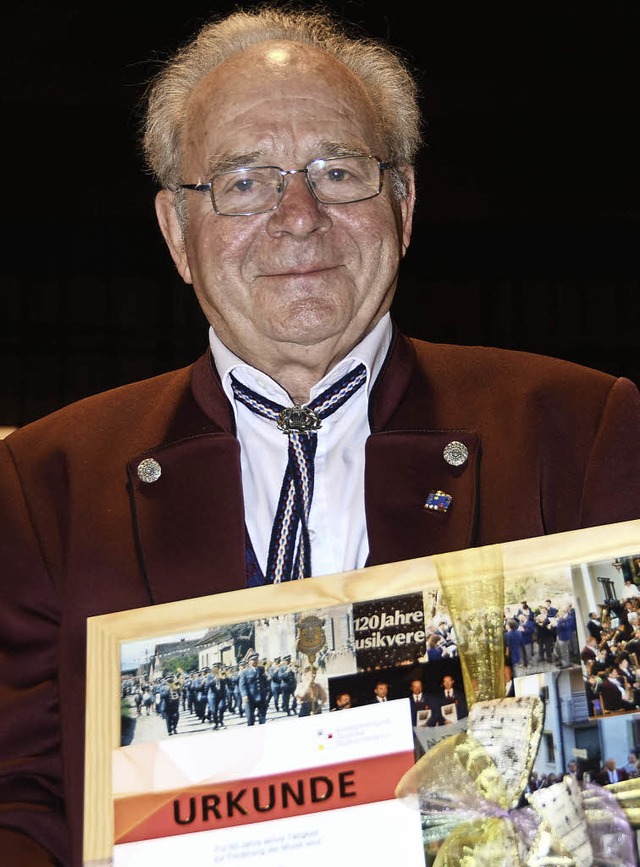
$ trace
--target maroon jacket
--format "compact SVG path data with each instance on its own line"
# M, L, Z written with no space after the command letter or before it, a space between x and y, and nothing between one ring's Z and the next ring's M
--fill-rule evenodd
M0 827L0 850L5 867L49 864L48 856L36 854L35 839L66 865L81 865L82 835L86 617L245 587L245 539L239 451L232 412L207 353L191 367L86 399L15 432L0 444L0 574L3 588L0 618ZM367 443L365 489L371 565L640 517L640 397L632 382L549 358L485 348L432 345L397 336L370 400L371 435ZM452 440L462 441L469 450L469 461L456 469L443 460L443 447ZM453 502L446 514L423 509L426 496L437 489L452 495ZM163 469L157 482L143 483L136 468L144 457L154 457Z

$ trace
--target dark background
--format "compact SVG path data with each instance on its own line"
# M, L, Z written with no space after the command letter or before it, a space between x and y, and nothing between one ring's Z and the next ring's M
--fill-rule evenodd
M469 4L334 0L330 6L371 33L397 44L419 74L427 144L418 162L419 197L413 241L402 272L394 313L406 332L433 341L504 346L563 357L640 382L638 235L640 216L638 88L640 60L640 6L637 2ZM231 10L233 3L185 3L163 7L159 4L110 5L31 3L3 11L1 102L4 152L0 318L0 424L21 425L82 396L191 362L206 346L206 325L190 289L176 275L155 223L152 182L144 172L137 141L137 107L146 81L160 61L214 12Z

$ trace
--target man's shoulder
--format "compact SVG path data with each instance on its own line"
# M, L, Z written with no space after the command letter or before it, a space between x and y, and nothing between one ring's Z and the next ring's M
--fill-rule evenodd
M519 350L477 345L432 343L414 338L407 338L415 351L417 363L422 369L432 371L434 375L446 377L452 376L471 375L477 380L492 381L496 377L546 383L560 381L566 383L587 381L605 390L610 388L617 379L612 375L565 359Z
M158 375L154 377L126 384L82 398L24 426L10 435L13 442L25 437L36 436L46 429L60 429L73 428L79 423L111 419L128 419L133 414L146 412L156 401L173 394L177 397L189 387L193 365Z
M640 397L636 385L630 380L562 359L522 351L482 346L468 346L430 343L409 338L399 352L404 359L404 367L407 371L407 359L412 357L409 393L414 400L426 394L432 404L443 408L443 423L460 415L497 418L507 413L524 413L530 418L548 423L559 417L590 428L603 414L607 405L617 408L626 407L623 414L640 419Z
M189 417L198 412L191 385L195 364L150 378L130 383L81 399L17 429L3 441L16 460L22 455L29 456L32 463L41 454L92 454L99 455L101 449L116 450L119 442L127 443L127 448L134 451L154 446L165 437L171 429L175 419L187 413Z

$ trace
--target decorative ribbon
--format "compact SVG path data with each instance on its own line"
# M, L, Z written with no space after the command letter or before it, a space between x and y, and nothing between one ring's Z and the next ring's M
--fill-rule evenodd
M624 811L633 828L640 829L640 778L634 778L605 786L604 788L614 796Z
M524 794L536 758L544 719L544 703L536 696L505 697L503 629L504 587L501 549L497 546L434 557L443 594L456 632L469 711L466 731L438 742L399 780L396 796L419 793L427 864L431 867L587 867L604 864L619 867L636 867L631 823L640 828L640 778L603 787L566 778L554 785Z
M446 606L451 616L457 640L467 702L469 708L478 700L489 700L503 696L505 683L503 635L504 629L504 587L502 553L500 546L497 545L433 556Z
M396 790L397 797L418 791L422 817L427 863L435 867L590 867L597 864L633 867L636 863L630 825L615 796L604 788L594 784L580 784L572 777L565 777L561 782L525 795L525 787L536 756L543 725L544 704L536 695L477 702L469 712L467 732L444 739L431 748L401 780Z

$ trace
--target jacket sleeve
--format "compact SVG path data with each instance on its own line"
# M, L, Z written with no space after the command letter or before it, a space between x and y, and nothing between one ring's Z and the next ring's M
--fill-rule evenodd
M614 522L640 519L640 395L635 385L629 379L621 378L615 381L605 405L586 469L580 523L581 527L596 526Z
M56 867L60 862L53 860L51 855L32 839L23 834L5 829L0 829L0 850L2 854L2 863L8 867Z
M0 579L1 593L0 616L0 850L2 867L37 867L68 862L67 828L64 821L57 678L57 652L59 608L52 581L43 559L40 544L33 529L24 495L7 444L0 440Z

